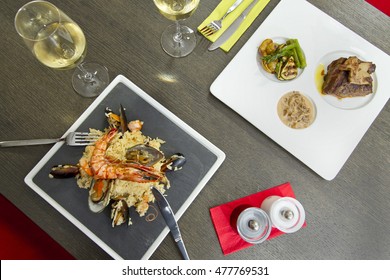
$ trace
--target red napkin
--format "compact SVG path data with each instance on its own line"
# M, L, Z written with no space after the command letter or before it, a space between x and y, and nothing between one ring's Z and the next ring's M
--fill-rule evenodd
M366 0L366 2L367 2L375 7L384 13L388 16L390 16L390 1L388 0Z
M238 233L235 224L239 214L245 209L249 207L260 207L263 200L269 196L275 195L283 197L295 197L294 193L289 182L283 184L233 201L211 208L210 213L219 241L223 254L226 255L251 246L255 244L248 243L241 238ZM276 228L272 228L269 239L285 234ZM306 225L306 221L303 226L304 228Z

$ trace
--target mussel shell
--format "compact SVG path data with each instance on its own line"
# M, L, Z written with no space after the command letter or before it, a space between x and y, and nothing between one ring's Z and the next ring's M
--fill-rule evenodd
M114 113L113 112L109 107L106 107L105 110L105 115L110 128L119 128L120 126L120 116Z
M112 205L111 216L112 222L112 226L114 227L126 222L129 218L129 209L128 205L126 201L122 199L115 201Z
M57 165L52 167L50 172L50 176L54 178L60 178L58 179L74 177L78 174L79 174L79 168L77 165L65 164L63 165Z
M139 144L127 149L126 154L126 158L128 162L133 162L146 166L152 166L163 158L163 154L158 150L157 149L150 146L149 145Z
M108 185L108 181L106 180L96 180L92 186L91 184L89 195L92 201L96 203L102 201L105 197L107 195L109 186Z
M127 125L127 119L126 115L125 110L122 105L121 103L120 106L120 125L121 131L123 134L128 130Z
M111 199L111 189L112 185L111 181L104 180L103 183L106 184L105 188L101 197L97 198L93 198L95 194L94 195L94 191L93 187L96 183L95 180L92 180L91 185L89 192L88 199L88 205L90 210L95 213L99 213L102 212L109 203Z
M186 159L184 155L180 153L176 153L166 160L166 162L162 165L161 170L161 171L165 172L170 171L175 171L179 170L183 167L186 162Z

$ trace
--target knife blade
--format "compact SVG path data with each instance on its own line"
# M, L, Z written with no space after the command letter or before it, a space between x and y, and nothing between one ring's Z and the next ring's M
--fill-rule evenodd
M207 50L212 51L218 48L226 42L235 32L240 26L241 24L252 9L259 1L260 0L254 0L240 15L225 31Z
M185 260L189 260L190 259L187 252L183 241L181 235L179 228L179 227L175 218L172 210L168 202L161 192L154 187L152 185L151 189L161 213L167 225L170 230L172 236L180 251L182 255Z

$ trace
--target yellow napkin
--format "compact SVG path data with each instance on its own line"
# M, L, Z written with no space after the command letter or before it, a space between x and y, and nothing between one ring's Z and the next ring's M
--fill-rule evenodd
M228 52L261 12L264 8L271 0L260 0L252 9L236 31L220 48L226 52ZM253 1L249 0L244 0L240 5L223 20L222 27L219 31L209 36L204 36L211 41L215 42L222 34L239 16ZM236 0L222 0L210 15L197 27L198 31L199 31L205 26L214 20L218 20L226 13L229 8Z

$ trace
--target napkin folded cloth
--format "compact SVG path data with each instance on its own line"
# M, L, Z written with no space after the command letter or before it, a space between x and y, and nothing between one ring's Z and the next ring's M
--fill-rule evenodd
M211 218L215 228L223 254L226 255L251 246L254 245L243 240L239 235L236 228L236 221L240 213L245 209L249 207L260 207L264 199L273 195L284 197L290 197L295 198L293 190L289 182L271 188L230 202L211 208L210 211ZM276 228L272 228L270 235L267 239L272 239L285 233ZM306 221L303 226L304 228L306 225Z
M390 16L390 1L388 0L366 0L366 2L367 2L375 7L379 10L386 14L388 16Z
M223 51L228 52L261 12L270 1L271 0L260 0L253 8L248 15L244 20L236 31L221 47ZM208 39L214 43L223 33L241 14L253 1L245 0L223 20L222 27L219 31L209 36L204 36ZM198 27L199 32L203 27L207 25L212 21L221 19L223 16L236 0L223 0L218 5L213 11Z

